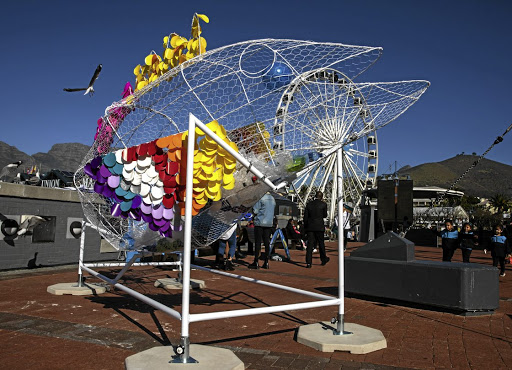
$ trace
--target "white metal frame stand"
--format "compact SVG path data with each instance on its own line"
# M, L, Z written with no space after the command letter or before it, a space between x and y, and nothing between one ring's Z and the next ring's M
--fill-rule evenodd
M81 274L83 270L157 309L181 321L181 339L176 351L179 355L171 362L181 364L196 363L195 359L190 356L190 340L189 327L192 322L253 315L337 305L339 308L337 318L337 329L332 331L334 335L345 335L344 328L344 277L343 254L343 235L339 240L338 244L339 250L339 297L334 297L274 283L195 265L191 265L191 258L192 198L192 186L186 186L184 242L182 269L183 288L182 293L182 309L181 313L135 291L120 284L118 280L130 266L135 265L132 258L115 279L110 279L91 269L89 264L84 264L80 260L79 275L82 280ZM190 313L190 273L191 267L248 282L255 283L312 297L318 301L282 305L204 313ZM275 185L259 170L252 165L248 160L234 150L198 119L190 113L188 132L187 168L192 170L194 158L195 128L198 127L245 167L273 190L276 190L286 185L286 183ZM193 184L193 171L189 170L186 175L186 184ZM338 197L338 213L341 221L342 213L342 197ZM336 155L341 156L341 148ZM340 175L338 182L343 181ZM338 190L342 191L343 183ZM341 161L338 161L338 166L341 166Z

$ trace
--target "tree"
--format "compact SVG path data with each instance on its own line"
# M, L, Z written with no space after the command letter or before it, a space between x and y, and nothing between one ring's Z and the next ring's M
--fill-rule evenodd
M483 230L491 230L497 224L501 222L501 215L493 214L488 210L483 208L478 208L471 214L471 221L478 229Z
M496 214L500 215L509 210L512 206L512 200L505 194L499 193L494 196L490 198L490 203L492 207L496 209Z
M460 201L460 204L464 210L469 211L467 212L472 212L476 210L476 208L479 208L478 204L480 203L480 199L476 197L473 196L463 195Z

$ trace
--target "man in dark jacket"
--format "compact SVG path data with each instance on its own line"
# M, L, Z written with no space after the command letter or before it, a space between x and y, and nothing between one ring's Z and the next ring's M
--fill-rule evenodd
M321 261L323 266L331 259L326 256L324 240L324 235L325 227L324 220L327 216L327 205L323 200L323 194L321 191L317 191L315 195L315 199L307 203L304 215L304 226L308 236L308 240L306 258L306 267L311 269L312 263L312 256L313 250L318 242Z

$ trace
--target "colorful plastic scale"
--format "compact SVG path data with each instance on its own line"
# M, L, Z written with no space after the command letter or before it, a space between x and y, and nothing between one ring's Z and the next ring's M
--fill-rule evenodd
M95 181L94 188L95 192L112 201L111 212L112 216L146 221L152 231L159 231L162 236L172 237L174 213L184 214L186 179L186 156L188 132L173 135L96 157L85 165L84 172ZM196 216L209 200L218 201L222 198L221 187L227 190L233 189L235 184L234 173L236 166L236 159L201 130L196 129L196 147L194 153L192 214ZM238 153L237 145L227 138L225 129L215 120L206 125Z

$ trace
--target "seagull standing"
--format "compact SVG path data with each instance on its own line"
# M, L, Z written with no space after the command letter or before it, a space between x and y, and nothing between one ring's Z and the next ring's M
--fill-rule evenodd
M95 82L99 76L100 73L102 68L102 64L99 64L96 69L91 79L87 88L64 88L63 90L67 92L85 91L84 95L90 94L88 95L92 96L94 94L94 90L93 86Z
M5 177L7 177L11 175L23 162L22 160L15 162L9 164L4 167L3 168L0 173L0 181Z
M28 218L19 226L17 234L19 236L26 234L28 232L32 232L35 228L38 225L42 223L48 221L44 218L39 216L35 216L35 215Z

